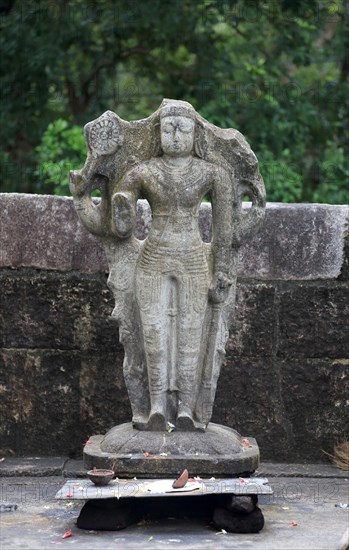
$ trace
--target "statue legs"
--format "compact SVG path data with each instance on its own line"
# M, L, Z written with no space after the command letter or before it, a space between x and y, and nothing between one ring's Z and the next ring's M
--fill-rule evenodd
M161 430L165 430L167 426L166 420L167 414L167 393L168 387L166 341L168 337L166 332L167 326L163 321L163 305L160 298L161 292L161 276L162 275L138 268L136 279L136 293L140 314L146 363L147 367L150 401L150 412L147 424L146 429L156 431Z
M166 430L169 415L169 407L170 395L175 397L177 415L170 417L178 430L189 431L204 428L195 424L194 417L197 395L199 362L203 323L208 293L208 278L206 272L196 275L182 274L178 276L170 273L151 273L139 268L137 275L137 300L140 310L144 346L148 375L150 402L150 412L146 430Z
M198 385L199 383L198 377L200 349L203 338L203 322L205 310L207 303L207 284L205 276L196 277L192 275L185 286L195 287L196 289L194 298L195 302L189 301L188 307L183 308L180 315L180 325L178 335L177 383L178 395L178 410L176 424L177 430L190 431L200 428L203 429L203 426L198 426L194 418L194 413L196 405Z
M166 422L167 412L167 398L168 382L166 369L167 363L167 356L165 344L167 339L166 330L166 325L162 324L157 314L159 311L159 304L153 304L151 308L152 311L147 314L142 312L141 316L142 320L146 362L147 364L150 400L151 408L148 423L148 429L153 430L165 430L167 426Z

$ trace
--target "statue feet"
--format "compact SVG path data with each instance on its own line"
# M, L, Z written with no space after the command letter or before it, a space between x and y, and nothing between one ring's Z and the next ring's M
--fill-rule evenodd
M178 412L176 424L176 430L181 431L197 431L198 427L192 416L192 412L188 406L181 405ZM204 426L202 430L204 432Z
M165 417L161 412L157 411L150 414L149 419L147 423L147 430L150 431L166 431L167 427L167 425Z
M151 409L149 417L147 424L146 430L151 431L166 431L167 427L166 414L166 394L161 394L159 395L153 396Z
M191 406L187 403L179 402L177 415L176 419L173 418L175 414L175 409L172 410L168 405L166 394L161 394L159 395L153 396L151 409L148 419L146 416L138 415L133 415L132 424L134 429L142 431L161 431L166 432L170 425L175 431L186 432L206 432L206 425L194 418ZM167 420L169 416L173 424Z

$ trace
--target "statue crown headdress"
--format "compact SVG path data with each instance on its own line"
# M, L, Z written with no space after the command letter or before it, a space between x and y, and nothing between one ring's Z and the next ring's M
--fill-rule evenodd
M174 100L164 99L161 104L160 113L160 119L170 116L183 116L195 120L196 116L196 113L193 107L188 103L184 101L178 100Z

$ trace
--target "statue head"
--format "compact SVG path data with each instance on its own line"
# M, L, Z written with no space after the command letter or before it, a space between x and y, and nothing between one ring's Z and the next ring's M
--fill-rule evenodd
M192 106L186 102L173 100L164 100L162 104L160 112L161 132L161 146L164 153L170 156L182 157L190 155L193 149L194 143L195 121L196 113Z

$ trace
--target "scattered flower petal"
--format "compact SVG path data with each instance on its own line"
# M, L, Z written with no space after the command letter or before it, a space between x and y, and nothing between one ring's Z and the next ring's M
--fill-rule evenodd
M293 521L289 524L292 526L298 526L298 523Z
M222 531L216 532L216 535L226 535L227 533L227 531L223 529L220 530Z
M70 529L63 534L65 535L62 535L62 538L65 539L70 537L74 535L73 534Z
M148 538L148 542L153 540L153 536L151 536Z
M66 497L70 498L73 497L73 494L69 492L69 493L66 494Z

